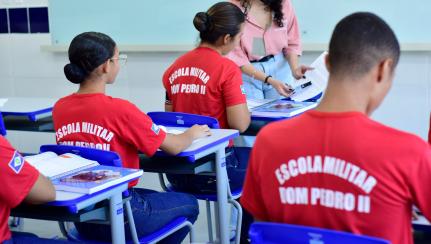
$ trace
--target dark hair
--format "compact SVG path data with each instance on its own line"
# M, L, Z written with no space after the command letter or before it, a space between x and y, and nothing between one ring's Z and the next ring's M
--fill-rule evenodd
M283 0L260 0L263 4L269 8L273 13L274 11L274 20L279 27L283 27L284 26L283 22L283 18L284 16L282 10L282 8ZM240 0L241 4L245 10L245 15L249 14L248 13L248 10L251 4L250 5L250 0Z
M238 34L240 30L240 25L245 21L245 17L241 10L235 5L231 3L227 2L219 2L210 7L207 12L198 12L194 18L193 23L195 27L200 33L200 37L203 42L207 42L213 44L221 37L227 34L231 35L232 37Z
M82 82L90 75L93 70L108 60L113 57L116 45L116 43L106 34L95 32L85 32L80 34L73 39L69 47L68 54L70 63L64 66L64 72L67 79L73 83L78 84Z
M400 48L399 43L393 31L387 23L376 15L368 12L359 12L350 15L342 19L336 26L332 35L329 47L329 61L331 74L338 75L342 75L346 74L357 77L366 74L373 67L383 60L389 58L393 60L393 69L397 65L400 54Z

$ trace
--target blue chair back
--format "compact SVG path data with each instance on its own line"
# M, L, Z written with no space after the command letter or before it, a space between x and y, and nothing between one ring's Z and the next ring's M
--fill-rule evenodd
M59 155L67 153L72 153L80 156L87 159L92 160L99 162L99 164L109 166L122 167L122 162L120 156L116 152L100 150L98 149L88 148L75 146L63 145L42 145L40 148L40 153L44 152L51 151Z
M3 117L0 111L0 135L5 136L6 134L6 129L4 124Z
M146 114L152 119L155 124L159 125L177 127L190 127L196 124L204 125L208 125L209 128L215 129L219 129L220 127L218 122L215 118L207 116L193 114L176 112L150 112Z
M386 240L344 232L304 226L285 224L273 223L257 222L252 224L249 233L252 244L265 243L278 243L301 244L327 244L338 243L361 244L390 244L390 242Z

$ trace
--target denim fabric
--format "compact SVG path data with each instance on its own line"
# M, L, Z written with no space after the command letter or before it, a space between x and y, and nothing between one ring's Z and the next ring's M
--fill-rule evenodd
M176 191L185 192L195 194L212 194L216 192L216 176L198 175L180 175L168 174L167 177L168 180ZM242 188L248 163L248 159L251 148L226 148L226 168L229 180L230 189L234 190Z
M199 213L199 208L196 198L189 194L169 192L158 192L151 190L139 188L133 188L129 190L131 194L131 206L137 231L138 237L146 236L162 228L162 227L178 217L186 217L191 223L195 222ZM84 239L111 242L111 231L109 225L86 223L75 223L78 232ZM180 243L187 235L189 231L188 228L184 228L164 239L159 243ZM125 214L126 236L127 240L131 240L131 236L126 215Z
M267 75L271 75L275 79L279 80L287 84L293 84L293 79L290 67L287 61L284 57L283 53L280 53L269 60L264 62L257 62L251 63L255 68L263 72ZM242 75L243 80L243 84L247 98L260 99L271 99L282 98L279 94L272 86L245 74Z
M31 233L21 232L12 232L12 238L3 242L3 244L29 244L27 243L36 244L66 244L71 243L73 242L59 240L51 239L40 238L36 235Z

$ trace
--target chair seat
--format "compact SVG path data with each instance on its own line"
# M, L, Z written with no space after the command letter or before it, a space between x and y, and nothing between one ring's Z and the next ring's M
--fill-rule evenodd
M194 193L184 192L192 195L196 197L197 199L202 200L216 202L217 200L217 193L211 194L198 194ZM231 190L232 198L233 199L237 199L241 196L242 192L242 188L238 188L240 189ZM170 192L181 192L176 190L175 189L172 185L168 184L167 186L167 190Z
M181 225L182 225L188 221L187 218L183 217L178 217L180 218L177 218L172 221L159 230L149 235L142 237L138 237L140 243L149 243L154 241L158 239L162 236L169 232L169 231L178 227Z
M160 240L161 237L167 235L171 230L175 229L181 225L183 225L187 222L188 222L187 218L183 217L178 217L160 229L146 236L140 237L138 237L140 243L142 244L156 242L154 241ZM81 236L80 235L76 229L77 228L73 228L66 230L68 231L69 239L77 240L81 241L85 241L85 243L94 244L108 244L105 242L91 241L87 240ZM132 241L131 241L126 242L131 244L134 242Z
M361 244L389 244L390 242L386 240L372 237L345 232L306 226L265 222L255 222L250 226L249 234L252 244L263 243L290 243L294 244L309 243L338 243Z

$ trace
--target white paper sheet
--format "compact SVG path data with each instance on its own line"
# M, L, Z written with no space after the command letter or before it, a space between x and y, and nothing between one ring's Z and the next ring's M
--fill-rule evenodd
M296 82L295 93L290 97L295 101L304 101L314 97L326 90L329 74L325 64L325 58L328 52L323 52L310 66L314 68L314 69L306 72L305 75L306 78L301 79ZM304 88L300 88L301 85L308 82L311 81L312 85Z

